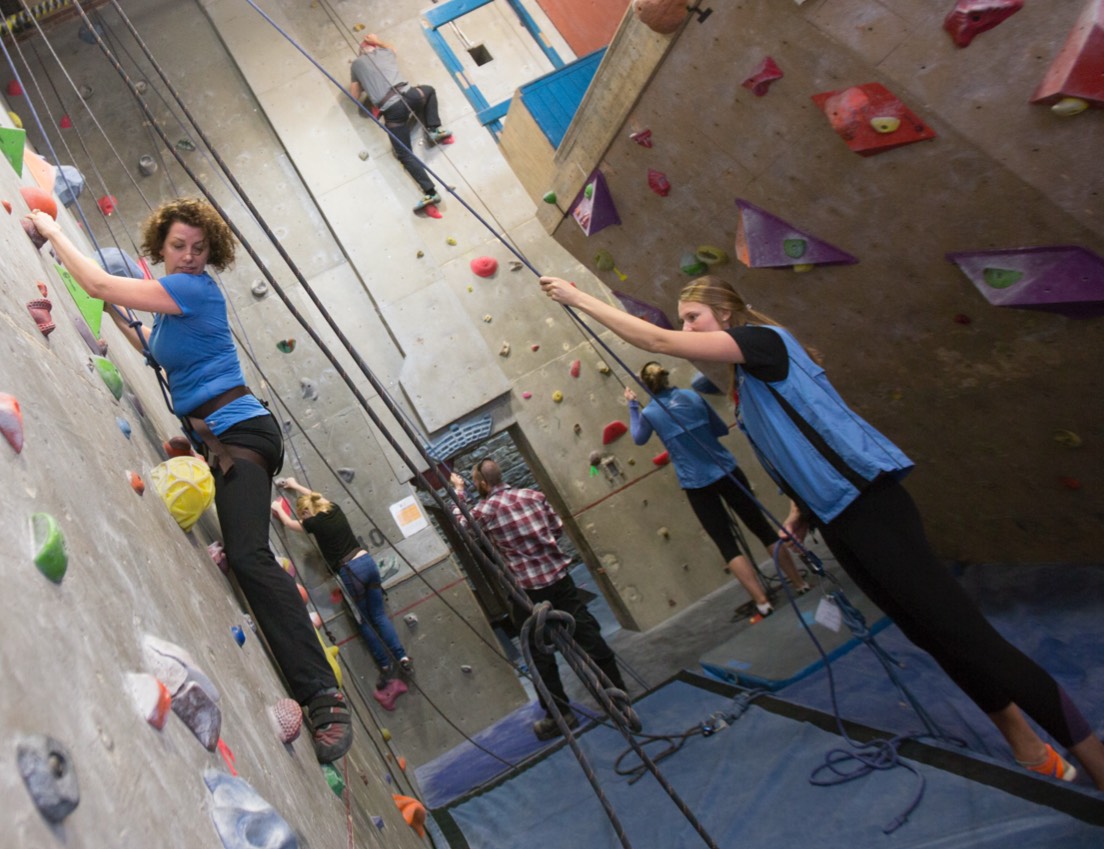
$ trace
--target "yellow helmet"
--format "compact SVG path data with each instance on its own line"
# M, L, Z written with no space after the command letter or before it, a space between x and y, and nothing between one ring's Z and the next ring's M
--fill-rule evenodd
M202 459L191 456L172 457L153 468L150 475L154 488L169 509L170 513L184 531L189 531L212 502L214 495L214 479L206 463Z

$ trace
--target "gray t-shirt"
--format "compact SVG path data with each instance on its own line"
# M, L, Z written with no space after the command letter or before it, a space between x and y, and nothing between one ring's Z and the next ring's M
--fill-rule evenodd
M359 83L373 105L381 109L386 108L397 97L394 88L407 84L400 74L396 54L387 48L378 47L360 54L351 66L352 80Z

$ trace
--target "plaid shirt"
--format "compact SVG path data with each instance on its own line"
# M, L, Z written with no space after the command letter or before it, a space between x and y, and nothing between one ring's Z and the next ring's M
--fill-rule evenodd
M500 484L470 510L472 515L499 550L507 566L523 589L537 589L549 586L562 578L572 560L559 549L557 539L562 533L562 521L548 503L544 495L536 490L511 488L504 484ZM453 507L453 513L463 525L466 521L457 507Z

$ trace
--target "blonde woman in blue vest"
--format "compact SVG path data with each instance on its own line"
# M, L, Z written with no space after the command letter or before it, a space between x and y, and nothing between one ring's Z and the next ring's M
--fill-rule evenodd
M894 444L851 410L830 384L823 369L787 330L746 304L729 283L714 277L699 278L681 290L678 308L683 331L660 328L585 293L560 278L541 277L541 288L554 301L589 315L629 343L653 353L703 361L731 363L738 421L768 473L792 500L784 532L800 543L815 526L844 570L873 602L889 615L908 638L931 655L963 691L987 714L1009 745L1017 762L1027 769L1072 782L1077 771L1033 730L1025 712L1081 763L1098 789L1104 790L1104 747L1066 693L1046 671L1000 636L931 550L916 506L900 482L914 465Z

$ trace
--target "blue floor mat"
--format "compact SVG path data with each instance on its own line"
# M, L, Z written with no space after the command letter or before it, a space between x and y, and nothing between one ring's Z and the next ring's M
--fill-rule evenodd
M1104 566L1031 566L970 566L960 581L998 631L1050 672L1078 705L1099 735L1104 727ZM903 664L900 678L946 734L963 739L974 752L1011 761L1010 751L988 718L952 683L930 657L907 641L894 625L878 634L877 641ZM924 726L899 695L871 651L862 646L832 665L837 700L842 717L898 733L920 733ZM822 669L778 692L781 698L825 711L832 711L827 673Z
M839 847L871 846L1006 849L1012 839L1020 846L1061 846L1065 849L1100 847L1102 830L1058 810L953 772L915 761L909 762L925 779L924 797L907 822L889 837L882 830L908 807L920 788L917 776L900 767L837 787L813 787L807 779L829 750L840 746L841 738L812 724L753 705L734 725L707 738L695 735L679 752L661 762L662 771L720 848L761 845ZM495 847L501 849L545 844L600 849L622 845L571 751L563 746L503 782L433 813L453 847ZM580 736L580 742L634 849L680 849L707 845L650 775L633 784L613 768L626 743L618 732L600 725ZM732 702L727 695L684 681L672 681L636 703L647 734L681 733ZM1017 772L1010 779L1092 805L1097 801L1083 793ZM1006 771L998 767L984 766L1002 776ZM940 753L963 761L958 754Z

